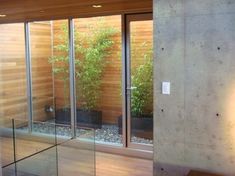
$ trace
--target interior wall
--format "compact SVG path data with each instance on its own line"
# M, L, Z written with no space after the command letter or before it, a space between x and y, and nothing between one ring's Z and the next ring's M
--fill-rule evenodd
M235 175L235 92L235 17L235 1L227 0L154 0L154 36L155 70L154 74L155 80L154 131L154 175L161 176L161 175L178 176L185 175L191 169L201 170L228 175ZM161 81L171 81L171 95L162 95L161 90Z

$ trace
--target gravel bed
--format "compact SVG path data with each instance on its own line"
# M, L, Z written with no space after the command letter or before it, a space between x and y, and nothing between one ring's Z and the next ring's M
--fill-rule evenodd
M96 142L106 143L111 144L122 144L122 134L121 136L118 132L118 126L114 125L107 124L103 124L101 129L96 129L95 132L95 138ZM33 126L33 131L35 132L47 134L55 134L55 126L46 122L47 123L34 123ZM77 131L76 132L78 137L86 139L92 139L94 138L94 134L91 130L77 129ZM68 126L60 126L56 128L56 134L60 136L71 136L71 128ZM132 137L131 141L136 143L147 144L153 144L153 141L148 139L140 138L141 137L132 136ZM20 129L22 130L26 130L29 128L25 127L21 127Z

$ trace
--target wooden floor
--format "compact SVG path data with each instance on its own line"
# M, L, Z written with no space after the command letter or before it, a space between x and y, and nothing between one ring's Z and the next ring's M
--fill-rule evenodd
M96 163L97 169L97 176L153 176L152 161L148 160L134 158L130 157L114 155L110 154L101 153L97 153L97 165Z
M19 163L18 168L20 168L22 172L32 172L32 175L49 176L56 175L56 171L57 167L56 162L56 158L58 158L58 164L59 176L94 176L94 172L98 176L152 176L152 161L148 160L124 156L110 154L98 152L94 153L93 147L82 144L83 145L76 145L81 147L70 147L75 145L66 144L60 146L56 149L52 148ZM17 156L21 158L34 153L50 146L50 144L29 141L27 140L17 140ZM1 143L2 163L9 163L12 159L12 144L11 140L1 138ZM55 154L57 150L58 155Z

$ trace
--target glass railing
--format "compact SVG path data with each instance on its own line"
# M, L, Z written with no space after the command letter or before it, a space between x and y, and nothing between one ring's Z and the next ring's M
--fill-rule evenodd
M45 130L39 131L41 129L29 131L28 125L29 125L28 121L5 119L0 121L0 135L1 152L2 174L4 176L17 176L21 175L40 176L50 176L64 175L76 176L81 175L91 176L95 175L95 132L93 129L78 127L79 131L84 131L84 133L77 134L77 138L73 138L70 136L64 136L56 134L59 128L67 128L67 125L58 124L46 122L33 122L33 126L35 125L50 129L50 133L46 133Z
M57 154L56 147L52 147L34 154L21 159L22 160L18 160L14 163L5 167L3 167L3 176L56 176L58 175L57 162Z
M14 163L15 159L15 151L14 136L14 129L13 127L14 121L10 119L0 119L0 142L1 156L1 164L2 166L6 166L12 163Z

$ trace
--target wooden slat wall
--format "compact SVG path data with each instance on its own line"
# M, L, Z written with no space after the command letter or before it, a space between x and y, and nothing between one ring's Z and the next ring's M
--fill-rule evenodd
M51 23L49 22L42 22L38 23L31 23L30 26L31 40L32 74L32 78L33 100L33 112L34 120L38 121L39 120L47 120L52 114L45 113L45 105L53 105L53 86L52 67L50 63L49 65L48 58L51 56L52 52L52 45L51 41L52 41Z
M26 83L25 64L24 31L24 24L10 24L8 25L0 25L0 97L1 95L0 102L0 118L12 118L25 119L27 118L26 91Z
M24 33L24 24L11 24L9 25L0 25L0 94L0 118L4 118L27 119L27 105L26 82L25 52ZM47 104L52 104L52 96L53 96L51 67L48 63L48 58L51 54L51 27L50 23L41 24L31 23L31 37L32 59L32 71L33 93L33 104L34 120L44 120L49 115L44 112L44 106Z

